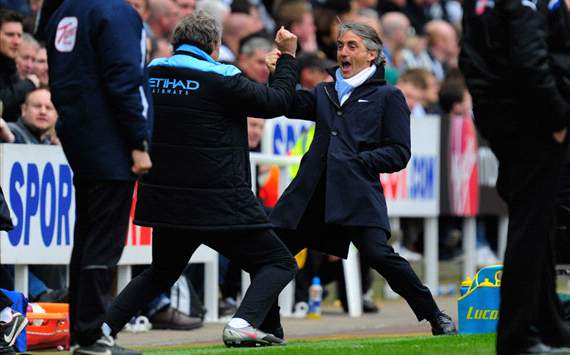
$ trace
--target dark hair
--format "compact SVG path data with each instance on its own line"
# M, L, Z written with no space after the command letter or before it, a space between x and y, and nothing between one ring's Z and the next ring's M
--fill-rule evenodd
M220 43L221 39L221 31L214 17L204 11L197 11L181 20L174 30L171 43L175 51L181 44L187 44L194 45L208 54L212 53L216 45Z
M1 9L0 10L0 28L2 27L4 23L13 22L17 22L22 24L23 26L23 16L17 12L11 10Z
M455 78L452 79L446 80L441 84L441 87L439 93L439 103L441 107L445 113L449 113L452 109L454 104L462 102L467 91L467 88L463 80Z

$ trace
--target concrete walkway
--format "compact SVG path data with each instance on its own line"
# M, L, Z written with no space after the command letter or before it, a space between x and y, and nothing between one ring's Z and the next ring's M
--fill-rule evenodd
M381 305L381 313L364 315L358 318L352 318L343 313L341 309L332 307L326 308L321 320L314 320L291 318L285 318L283 323L287 339L320 338L336 337L371 336L384 336L410 334L427 335L431 334L431 327L426 321L419 323L405 301L401 300L387 301ZM132 334L124 332L120 333L118 340L119 344L126 347L154 347L184 345L189 344L195 345L200 344L221 344L221 334L225 322L208 323L202 328L190 331L153 330L149 332ZM456 320L457 316L457 306L456 299L452 297L437 298L438 305Z

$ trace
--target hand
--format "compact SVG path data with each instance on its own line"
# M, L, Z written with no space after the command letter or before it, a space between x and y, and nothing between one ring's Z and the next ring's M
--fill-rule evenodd
M26 79L30 80L35 86L37 89L40 85L40 81L37 75L34 74L30 74L26 76Z
M268 53L265 59L265 63L271 75L275 72L276 66L277 61L281 55L281 51L278 50L280 49L275 48L270 52Z
M553 138L556 142L560 144L563 143L566 137L567 133L567 128L565 128L561 130L553 133Z
M284 53L294 56L296 52L297 48L297 36L287 30L282 26L279 30L276 35L275 42L279 50Z
M135 149L131 152L133 164L131 169L133 173L140 176L148 173L152 166L152 163L148 152L140 150Z
M10 143L14 143L15 139L14 135L11 131L4 119L0 117L0 142Z

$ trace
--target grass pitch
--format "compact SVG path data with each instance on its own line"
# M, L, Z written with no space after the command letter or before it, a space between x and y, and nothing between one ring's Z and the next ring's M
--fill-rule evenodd
M284 347L242 348L226 348L222 345L210 346L195 346L147 349L141 349L145 355L218 354L261 354L291 354L300 355L311 354L320 355L371 354L378 355L382 354L391 355L412 355L416 354L427 355L455 354L464 355L484 355L494 354L495 334L485 334L483 335L468 335L448 337L436 337L430 336L412 337L376 338L354 339L326 340L310 341L294 340Z

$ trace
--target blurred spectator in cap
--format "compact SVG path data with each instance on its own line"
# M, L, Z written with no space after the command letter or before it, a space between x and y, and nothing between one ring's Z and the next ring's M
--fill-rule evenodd
M310 90L317 86L320 83L326 81L331 81L332 79L331 75L326 71L336 66L336 62L333 61L326 58L322 52L318 52L316 53L301 53L297 56L300 72L299 78L302 89Z
M451 117L471 117L472 113L472 101L464 80L457 78L450 78L452 79L442 81L440 92L439 90L439 102L443 111Z
M315 23L311 5L303 0L285 0L277 2L276 1L274 13L276 18L277 27L283 26L289 30L298 37L299 49L304 52L316 52L318 49Z
M38 51L37 51L33 67L33 72L38 78L40 82L40 86L47 86L49 83L48 64L47 55L47 51L44 43L40 43Z
M244 38L263 29L262 23L250 15L242 13L231 13L224 22L222 36L222 44L220 51L219 61L224 62L232 62L236 61L240 46L240 41Z
M34 64L39 47L39 43L35 40L33 36L28 33L23 33L22 37L22 41L19 46L17 55L15 60L18 72L21 79L25 79L29 75L34 74Z
M179 9L180 17L182 18L190 15L195 11L196 7L196 0L174 0L177 5L178 5Z
M168 39L181 18L180 14L179 7L173 0L150 0L149 4L150 14L148 19L148 23L153 34L158 38L163 38Z
M252 35L242 40L241 43L237 65L248 78L258 83L267 83L269 78L269 71L266 65L265 58L273 48L273 42L265 37L257 35Z

